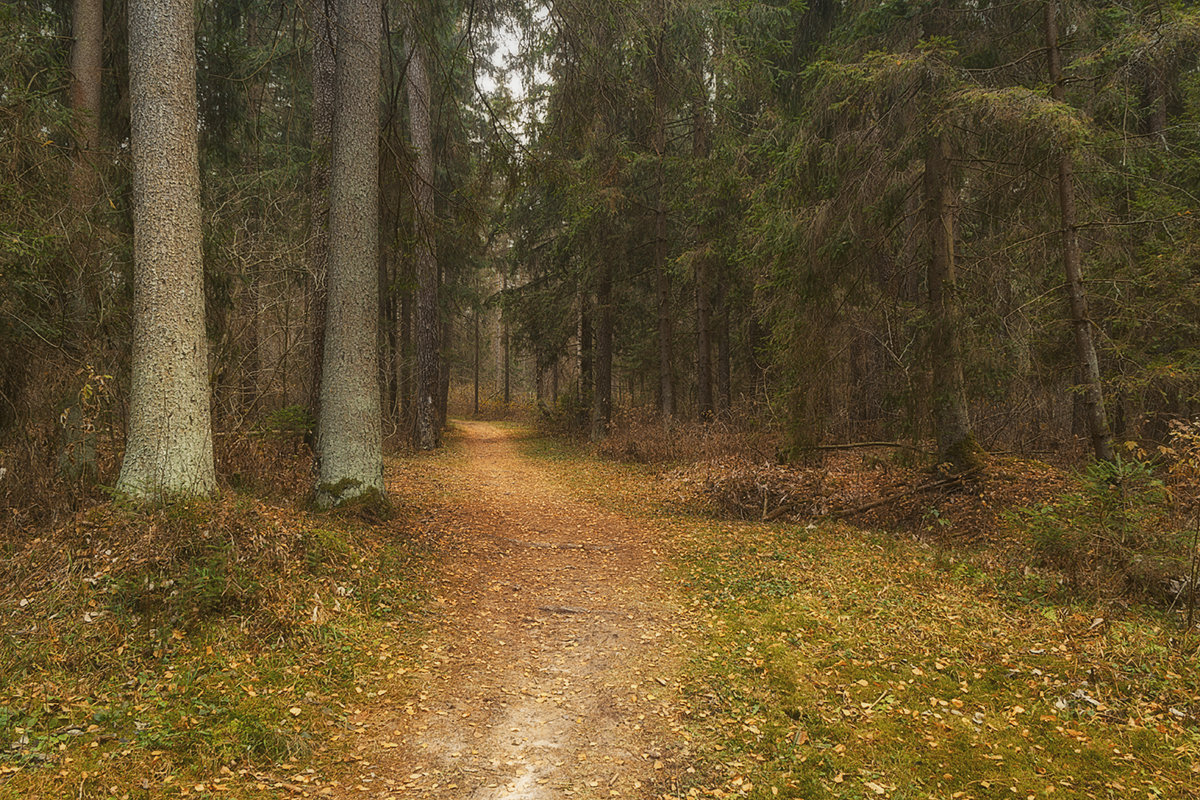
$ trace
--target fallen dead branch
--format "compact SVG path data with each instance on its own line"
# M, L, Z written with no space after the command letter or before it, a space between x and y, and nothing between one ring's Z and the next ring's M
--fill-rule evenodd
M831 512L828 516L835 519L842 519L872 510L909 497L945 488L959 484L966 479L981 472L981 468L977 467L948 477L903 490L852 508Z

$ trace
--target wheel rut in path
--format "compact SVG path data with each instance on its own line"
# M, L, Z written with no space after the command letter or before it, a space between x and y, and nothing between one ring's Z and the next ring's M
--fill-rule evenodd
M465 474L444 478L455 483L453 503L434 520L442 535L442 560L434 604L437 614L417 697L412 703L366 709L358 721L369 729L361 736L359 774L346 796L389 798L469 798L473 800L536 800L565 797L652 797L662 793L663 759L679 755L673 702L681 613L670 592L660 583L659 542L654 531L625 516L575 500L552 473L521 457L506 431L483 422L459 422L457 427L469 454Z

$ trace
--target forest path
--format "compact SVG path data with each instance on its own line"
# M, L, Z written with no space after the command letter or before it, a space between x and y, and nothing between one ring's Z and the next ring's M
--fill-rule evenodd
M455 435L466 452L465 458L422 461L450 496L431 521L441 540L441 563L433 604L437 612L424 661L427 672L410 677L417 691L412 702L366 708L355 721L361 728L358 776L346 796L381 798L467 798L477 800L653 796L664 753L675 749L671 688L679 654L681 612L659 576L658 536L638 521L575 499L562 477L520 455L510 431L484 422L457 422Z

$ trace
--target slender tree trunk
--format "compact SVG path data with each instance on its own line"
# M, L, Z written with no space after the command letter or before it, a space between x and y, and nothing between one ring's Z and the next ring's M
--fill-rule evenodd
M718 289L716 331L716 348L717 352L716 369L716 410L718 414L727 414L731 409L731 357L728 290L720 283Z
M698 411L701 419L711 418L714 412L711 345L712 333L712 305L710 287L710 259L706 253L695 260L694 274L697 334L696 343L696 366ZM707 118L703 103L698 103L693 118L693 156L698 162L708 157L707 134Z
M1082 399L1095 458L1108 461L1113 458L1110 428L1105 407L1098 358L1093 339L1087 298L1083 282L1074 187L1074 169L1071 154L1064 147L1057 164L1057 186L1062 225L1063 260L1077 360L1083 381ZM1065 87L1059 48L1055 0L1048 0L1045 7L1045 28L1052 99L1065 104Z
M475 309L474 314L474 352L473 375L473 414L479 415L480 364L480 328L479 309Z
M943 134L930 141L926 157L924 183L926 220L930 252L927 270L927 290L931 323L930 344L933 379L932 386L934 423L940 458L961 470L978 465L978 448L970 427L962 372L955 262L954 193L951 171L949 142Z
M448 420L448 400L450 376L450 360L443 355L438 359L439 369L439 377L437 401L437 417L440 441L440 432L446 428ZM451 317L447 316L442 322L441 341L444 347L449 350L451 346L453 330Z
M413 177L415 197L415 227L417 278L417 372L416 445L421 450L435 449L440 443L437 402L440 384L438 272L435 244L435 224L434 165L431 112L431 91L425 59L425 49L414 24L409 29L411 42L407 75L408 99L412 142L416 155L416 173Z
M579 350L578 366L579 372L580 430L590 423L593 394L593 382L594 378L593 363L594 339L591 302L587 292L580 293Z
M596 300L595 307L597 318L593 367L595 384L592 399L591 438L597 441L607 436L612 419L612 369L614 317L612 299L612 269L610 260L602 256L599 260L596 288Z
M707 267L706 259L702 258L696 265L696 322L697 326L696 357L698 411L701 419L712 418L714 411L714 403L711 358L711 301L709 295Z
M98 201L100 188L98 171L100 138L99 117L102 68L103 0L75 0L72 18L73 46L71 54L70 102L75 139L68 194L69 205L64 214L69 226L71 261L69 265L70 273L64 276L73 331L71 338L78 350L86 350L92 331L88 328L98 316L99 298L97 282L90 277L93 239L89 213ZM62 420L58 459L60 470L71 477L96 475L96 433L84 424L77 393L73 393L68 401L72 411Z
M103 25L103 0L74 0L72 21L73 45L71 56L70 102L75 132L75 149L69 181L70 214L75 216L71 247L74 265L72 305L77 324L86 320L95 310L94 288L88 277L91 248L91 238L87 216L99 198L99 164Z
M660 413L667 420L676 414L675 392L673 372L673 328L671 310L671 281L667 266L667 220L664 194L666 147L666 105L664 72L665 66L665 31L660 31L656 47L655 68L655 117L654 146L657 158L657 171L655 197L653 258L656 283L658 324L659 399Z
M502 330L503 384L503 398L506 410L511 401L511 364L509 323L505 311L505 306L507 302L507 274L503 272L501 276L502 284L501 323Z
M208 495L216 489L212 444L202 263L193 5L191 0L128 0L135 295L131 393L126 448L117 487L121 493L144 500L160 500L179 495Z
M327 317L321 392L321 421L318 439L319 468L318 503L333 506L368 493L384 493L378 350L378 124L381 0L338 0L338 21L341 33L336 60L336 97L330 182L330 230L328 268Z
M329 176L333 123L335 67L337 37L336 0L307 0L307 15L313 43L311 73L313 90L311 146L309 234L307 248L308 272L305 283L305 291L307 310L305 327L308 350L309 369L304 388L304 402L314 417L319 421L322 367L326 313L326 294L329 236Z
M415 429L415 388L413 382L413 341L412 328L414 303L411 290L405 290L400 301L400 308L398 338L398 371L400 415L406 430L411 434Z

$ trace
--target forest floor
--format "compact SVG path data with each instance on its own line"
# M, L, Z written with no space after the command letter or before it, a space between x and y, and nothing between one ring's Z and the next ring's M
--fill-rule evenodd
M709 797L952 800L1092 798L1197 798L1200 781L1200 670L1196 644L1171 613L1130 602L1084 598L1054 590L1046 576L931 531L903 533L837 522L721 520L682 494L673 471L601 460L590 450L507 423L457 422L442 451L388 459L388 488L397 512L392 519L309 513L242 494L153 512L98 505L57 528L0 545L0 798L320 798L516 800Z

